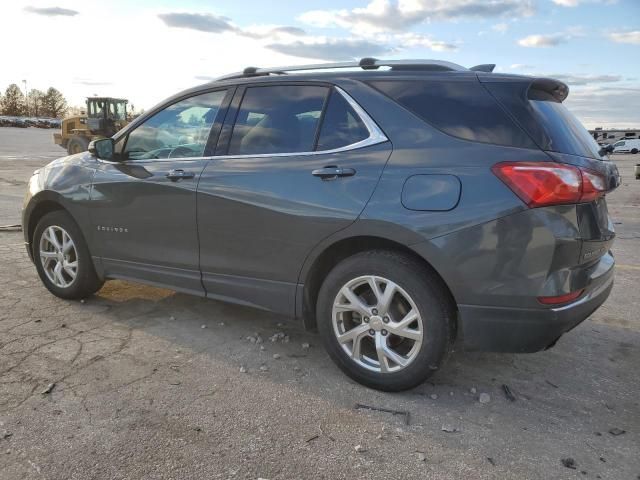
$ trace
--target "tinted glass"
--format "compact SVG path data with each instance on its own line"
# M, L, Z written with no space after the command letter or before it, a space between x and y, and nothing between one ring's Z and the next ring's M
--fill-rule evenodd
M281 153L308 152L313 150L320 116L329 89L325 87L311 86L282 86L249 87L245 92L234 127L229 148L229 155L243 155Z
M599 152L600 148L594 139L575 116L561 103L548 93L538 90L533 90L529 93L530 103L541 125L549 139L548 150L569 154L601 159Z
M512 121L480 83L476 81L453 82L417 81L378 81L370 82L374 87L386 94L425 121L448 134L468 140L496 144L532 148L536 148L529 137Z
M353 144L368 138L369 132L364 124L346 100L340 93L333 91L331 95L324 115L317 146L317 150L329 150L338 148Z
M220 107L226 94L226 90L207 93L185 99L169 106L149 118L129 134L125 147L125 155L130 159L176 158L199 157L203 156L212 125L220 112Z

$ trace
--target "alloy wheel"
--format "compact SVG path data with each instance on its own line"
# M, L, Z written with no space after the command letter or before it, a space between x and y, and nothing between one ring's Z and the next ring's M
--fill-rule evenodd
M52 225L46 228L42 234L40 239L39 252L40 260L44 271L48 279L56 286L60 288L68 288L76 279L78 268L78 257L76 247L70 235L61 227Z
M380 373L393 373L406 368L418 355L424 338L423 322L415 303L408 293L393 281L380 276L368 275L355 278L346 283L339 291L334 301L332 312L333 329L339 344L346 354L361 367Z

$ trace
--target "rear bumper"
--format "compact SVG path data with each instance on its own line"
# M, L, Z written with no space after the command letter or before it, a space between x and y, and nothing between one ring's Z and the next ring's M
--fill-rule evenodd
M459 305L459 325L462 331L463 345L466 350L474 350L500 352L529 353L545 349L553 345L562 335L575 327L587 318L606 301L611 291L614 281L614 264L612 258L610 264L606 265L606 269L595 269L589 285L582 297L570 304L555 308L523 309L504 307L490 307L471 305Z

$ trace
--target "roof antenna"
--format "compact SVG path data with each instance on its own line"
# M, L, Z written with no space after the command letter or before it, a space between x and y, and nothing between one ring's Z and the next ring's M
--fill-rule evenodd
M371 57L364 57L366 58L362 58L359 62L359 66L364 70L372 70L377 69L380 67L375 63L379 60L378 59Z
M256 75L258 68L256 67L246 67L243 71L243 76L251 76Z

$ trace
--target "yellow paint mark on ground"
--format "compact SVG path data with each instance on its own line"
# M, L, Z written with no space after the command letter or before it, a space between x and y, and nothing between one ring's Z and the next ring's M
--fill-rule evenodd
M620 264L616 264L616 268L618 269L625 270L640 270L640 265L636 265Z

